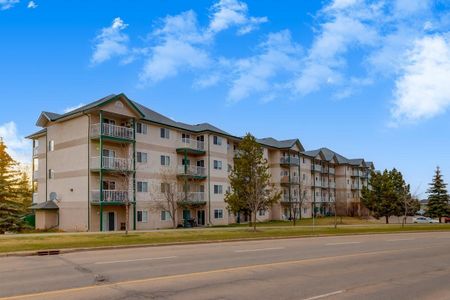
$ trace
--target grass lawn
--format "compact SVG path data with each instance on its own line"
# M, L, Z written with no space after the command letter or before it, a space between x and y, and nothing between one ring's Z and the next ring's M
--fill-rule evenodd
M329 235L362 234L369 233L387 233L417 231L450 231L450 224L414 225L408 225L404 228L399 225L387 225L376 224L369 226L341 226L336 229L332 226L324 227L319 227L313 232L311 227L294 227L290 226L280 227L267 227L261 228L256 232L251 231L245 227L203 229L185 230L187 229L172 230L163 230L155 232L133 232L127 235L121 233L109 234L76 234L30 235L26 236L14 235L10 235L0 236L0 253L33 250L41 250L94 247L155 244L231 240L236 239L298 237Z
M337 217L338 225L362 225L381 224L384 220L364 219L352 217ZM269 221L265 222L259 222L258 226L268 227L275 226L292 226L294 222L290 221ZM315 225L321 226L322 225L334 225L335 221L334 217L321 217L315 219ZM308 218L304 219L295 221L297 226L312 226L313 222L312 218ZM214 226L219 228L222 227L247 227L250 225L246 224L235 224L220 226Z

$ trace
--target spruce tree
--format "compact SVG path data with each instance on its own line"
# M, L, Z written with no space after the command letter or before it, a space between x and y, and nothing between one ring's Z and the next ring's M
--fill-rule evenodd
M17 168L17 164L7 152L7 148L3 141L0 138L0 235L8 231L16 232L26 227L25 223L22 219L25 213L25 205L27 205L25 198L29 196L31 201L31 192L28 196L28 192L23 190L24 185L23 178L27 180L26 176L21 178L20 173ZM26 190L30 190L29 185Z
M441 218L449 213L449 196L446 188L447 184L444 181L439 167L436 168L435 174L432 181L429 185L430 186L427 192L428 196L427 215L433 218L439 218L439 222L441 222Z
M238 147L238 153L234 159L234 166L229 177L231 187L231 191L226 193L225 200L229 210L236 214L240 212L250 213L254 230L256 230L256 215L259 210L265 210L278 201L281 196L281 192L277 191L271 183L271 175L269 171L269 166L267 161L263 156L263 151L261 146L251 134L247 134L240 143Z

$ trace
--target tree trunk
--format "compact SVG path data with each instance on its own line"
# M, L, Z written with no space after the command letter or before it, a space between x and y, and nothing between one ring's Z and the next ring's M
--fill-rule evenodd
M386 224L389 224L389 216L385 216Z
M256 219L257 211L253 212L253 231L256 232Z
M125 234L128 235L129 227L129 208L130 204L129 201L127 201L126 206L126 219Z

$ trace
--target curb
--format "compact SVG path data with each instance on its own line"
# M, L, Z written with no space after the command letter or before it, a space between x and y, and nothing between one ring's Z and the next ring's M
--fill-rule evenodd
M321 234L298 236L268 237L245 238L235 239L216 240L194 241L163 243L162 243L127 245L109 246L91 247L77 248L55 249L46 249L29 251L0 253L0 258L9 257L43 256L64 254L82 252L109 250L134 249L135 248L160 247L171 246L194 245L234 242L256 241L271 240L296 239L305 238L337 237L348 236L366 236L382 234L396 234L403 233L401 234L418 233L437 233L448 232L448 230L440 230L432 231L424 230L420 231L397 231L366 233L334 234Z

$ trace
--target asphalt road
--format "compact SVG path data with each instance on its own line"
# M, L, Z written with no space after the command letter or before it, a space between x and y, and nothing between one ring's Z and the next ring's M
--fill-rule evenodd
M10 257L0 258L0 297L14 296L10 299L226 299L398 299L450 299L450 232L444 233L417 233L294 239L160 247L154 247L73 253L56 256L32 257Z

